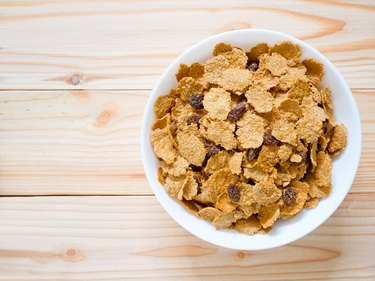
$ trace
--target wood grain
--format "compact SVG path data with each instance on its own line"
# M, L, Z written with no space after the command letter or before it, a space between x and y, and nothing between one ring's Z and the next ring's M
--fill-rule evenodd
M375 51L375 4L373 0L345 0L225 1L119 0L113 1L91 0L58 0L42 1L26 0L0 1L0 280L26 281L60 280L167 280L171 281L284 280L375 280L375 263L373 246L375 242ZM252 27L276 30L298 37L318 49L334 63L351 87L360 111L363 134L363 150L358 174L347 198L333 216L313 233L289 245L266 251L236 251L220 248L204 242L188 233L170 218L155 199L144 175L139 150L140 124L147 99L155 82L167 66L181 53L195 43L212 35L235 29Z
M59 91L15 92L0 92L0 195L21 194L140 194L150 193L141 164L139 143L140 137L140 123L148 93L144 91Z
M0 91L0 195L64 195L68 194L85 195L101 194L105 195L152 194L145 177L141 160L139 143L140 135L140 123L149 91L112 91L87 90L79 91ZM357 178L351 192L375 192L375 174L373 173L375 160L375 128L374 124L375 116L375 90L355 90L354 95L362 114L363 138L363 154Z
M153 280L304 280L372 280L375 276L375 263L373 252L368 250L375 242L375 194L369 195L350 195L330 219L310 235L292 244L271 250L261 251L239 251L223 249L204 242L189 234L175 223L162 209L154 197L45 197L23 198L0 198L0 280Z
M80 0L58 1L45 2L35 1L2 1L0 5L0 89L151 89L162 72L173 59L193 44L214 34L240 28L265 28L287 33L304 40L323 52L341 71L351 87L360 88L375 88L375 77L374 64L375 57L374 10L374 2L312 1L249 1L162 1L97 1Z

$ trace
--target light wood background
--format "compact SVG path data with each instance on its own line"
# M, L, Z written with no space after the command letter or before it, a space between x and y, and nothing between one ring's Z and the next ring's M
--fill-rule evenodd
M148 0L132 1L67 0L25 1L0 1L0 280L267 280L375 280L375 8L375 0L261 1L152 1ZM153 195L144 175L139 151L140 125L145 104L156 79L172 60L191 45L207 37L224 31L250 27L271 29L287 33L304 40L325 54L339 69L351 87L360 111L363 131L363 153L357 177L346 200L330 219L310 235L292 244L271 250L250 252L228 250L205 243L179 227L162 209Z

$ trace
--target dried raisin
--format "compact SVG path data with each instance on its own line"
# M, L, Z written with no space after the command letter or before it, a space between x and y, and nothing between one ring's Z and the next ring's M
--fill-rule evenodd
M284 202L284 204L289 206L294 204L296 200L296 193L291 187L287 187L283 192L282 198Z
M228 115L228 119L233 122L234 122L240 119L245 112L246 112L247 108L246 104L244 103L239 103L230 111Z
M218 153L220 150L217 146L212 143L207 143L207 141L204 145L207 149L208 147L208 151L206 155L208 157L210 157Z
M241 197L240 190L237 185L233 184L229 184L227 188L227 193L230 198L235 202L237 202L239 201Z
M247 156L249 161L251 161L255 159L256 159L259 154L260 149L259 148L255 149L251 148L248 151L248 152Z
M198 109L203 109L203 104L202 102L204 97L203 94L196 93L194 94L190 97L189 105L190 104L193 108Z
M248 70L251 71L257 71L259 67L259 63L257 62L251 62L247 67Z
M266 130L263 136L263 144L268 146L279 145L280 143L276 138L272 136L272 130L268 129L267 132Z
M201 119L201 116L197 114L192 114L194 115L190 115L187 120L187 125L190 125L194 123L195 124L199 124L199 120Z

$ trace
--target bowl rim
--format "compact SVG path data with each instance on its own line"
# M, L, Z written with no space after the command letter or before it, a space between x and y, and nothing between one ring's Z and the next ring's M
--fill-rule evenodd
M144 168L147 179L156 197L163 208L177 223L190 233L203 240L212 244L226 248L240 250L261 250L275 248L295 241L305 236L313 231L325 222L340 206L349 192L358 170L361 155L362 145L362 131L359 112L353 95L348 85L341 74L331 62L322 54L312 46L290 35L280 32L271 30L250 28L251 29L239 29L221 33L214 35L202 40L185 50L176 58L171 62L158 79L148 99L144 112L141 127L141 155ZM158 91L167 75L172 69L176 68L176 64L180 65L182 59L194 50L211 41L214 41L219 38L228 36L229 34L248 35L248 33L263 33L263 34L280 36L284 38L283 40L288 40L301 46L316 54L323 65L328 66L333 71L339 82L345 89L349 103L354 112L353 121L356 125L358 129L358 146L356 150L355 159L352 159L354 169L345 194L337 201L336 206L326 213L325 217L311 227L306 228L299 232L300 233L280 242L269 245L251 245L251 247L245 245L239 246L224 242L213 241L191 227L179 218L178 214L173 213L166 205L157 191L157 186L152 183L151 177L153 172L148 164L146 146L150 141L146 136L146 130L150 130L150 126L147 126L147 116L153 112L153 103ZM184 209L185 213L189 211ZM196 219L200 219L198 216Z

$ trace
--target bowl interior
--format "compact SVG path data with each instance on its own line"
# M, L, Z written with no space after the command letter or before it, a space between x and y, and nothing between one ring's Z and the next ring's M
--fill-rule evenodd
M359 114L352 93L341 75L336 69L324 56L307 44L285 34L264 30L248 29L228 32L211 37L191 47L176 59L164 72L157 83L148 102L144 115L142 127L141 142L142 156L147 178L156 196L164 208L180 225L193 234L202 239L214 244L232 249L255 250L271 248L291 242L298 239L312 231L327 219L339 206L347 194L354 179L359 162L361 147L361 131ZM269 233L265 235L260 234L249 236L239 233L233 230L217 230L209 223L186 211L183 206L169 196L157 179L157 170L159 166L159 162L152 149L150 141L150 130L155 118L152 107L156 98L169 92L177 83L175 76L180 63L190 64L194 62L203 62L212 56L212 51L215 45L220 42L227 42L246 50L259 43L266 42L271 45L284 40L289 40L300 45L303 51L302 58L313 58L323 63L325 75L321 85L328 85L332 91L332 99L334 106L334 115L338 123L344 123L348 130L348 141L347 146L340 156L335 158L333 162L332 181L333 186L332 192L328 198L321 200L317 208L305 210L292 219L277 222Z

